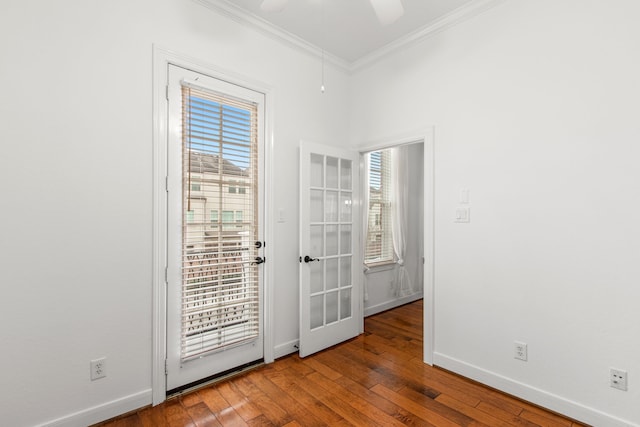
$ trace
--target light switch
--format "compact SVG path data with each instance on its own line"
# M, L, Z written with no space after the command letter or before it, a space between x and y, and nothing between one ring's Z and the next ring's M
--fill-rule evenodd
M462 204L468 204L469 202L469 189L467 188L463 188L460 190L459 197L459 203Z
M470 222L470 208L468 207L457 207L455 213L455 220L453 220L457 223L466 223Z

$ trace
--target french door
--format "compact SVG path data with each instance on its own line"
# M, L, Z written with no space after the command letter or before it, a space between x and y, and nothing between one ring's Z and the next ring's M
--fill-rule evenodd
M359 153L321 145L302 142L300 150L300 335L299 355L303 357L358 335L363 324L360 283L361 264L358 239L360 223L359 194Z
M264 95L196 72L169 65L169 79L167 91L169 110L168 114L167 241L167 390L177 389L263 358L263 322L262 225L264 198L260 184L263 172L262 164Z

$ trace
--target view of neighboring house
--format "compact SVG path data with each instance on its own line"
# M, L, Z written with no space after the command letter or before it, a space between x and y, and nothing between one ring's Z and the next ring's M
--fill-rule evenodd
M252 200L253 195L249 183L250 177L248 171L217 155L192 150L184 155L185 168L190 167L190 179L185 181L184 193L188 198L190 206L184 206L185 218L185 244L187 249L203 250L212 245L216 245L224 240L238 241L237 237L249 231L250 221L256 216L253 211L255 204ZM253 237L247 235L247 239Z
M242 168L218 155L194 150L185 150L183 157L184 171L183 190L186 206L183 206L183 274L185 298L184 303L185 338L182 345L182 357L196 357L202 353L254 337L255 333L251 320L257 311L254 302L256 282L254 268L251 263L253 243L256 239L253 221L255 205L250 185L250 170ZM203 347L202 336L208 336L208 345ZM227 306L229 301L233 301L232 307Z

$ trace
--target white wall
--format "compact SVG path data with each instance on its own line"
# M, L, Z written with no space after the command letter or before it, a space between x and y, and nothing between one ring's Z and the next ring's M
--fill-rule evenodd
M436 352L440 363L538 401L598 425L613 425L615 416L640 425L640 392L635 379L640 371L639 265L640 229L635 218L640 190L639 60L638 51L640 3L633 0L512 0L351 77L329 68L325 95L318 94L319 62L214 13L193 1L177 0L27 2L8 0L0 1L0 80L4 83L0 111L3 152L0 160L2 297L0 303L1 425L30 426L60 418L75 421L99 414L112 417L111 408L150 402L151 373L152 47L154 43L275 88L274 207L284 209L286 222L275 224L275 346L297 340L298 233L297 142L302 139L341 145L351 125L351 143L376 140L434 123L436 131ZM460 187L471 188L472 223L464 225L451 222ZM610 365L629 370L629 392L620 392L607 387ZM108 356L108 378L89 382L89 359ZM529 343L529 362L511 359L514 339Z
M329 67L326 73L327 93L319 95L320 62L219 15L193 1L179 0L98 1L68 0L62 2L5 0L0 3L0 81L4 82L0 106L0 133L4 145L0 159L2 297L0 303L1 425L30 426L54 420L79 425L116 415L113 411L151 403L152 147L152 49L153 43L274 88L275 146L274 208L285 210L285 223L273 223L276 252L270 266L275 270L275 346L298 339L298 223L298 144L300 139L341 145L347 137L347 75ZM94 382L89 381L89 360L106 355L108 377Z
M424 254L423 235L423 209L424 203L423 180L423 144L418 143L407 146L409 153L409 181L408 190L409 198L407 246L407 252L405 258L405 267L411 281L412 285L416 292L412 295L401 297L395 296L390 284L394 279L398 266L396 265L377 267L372 267L367 273L367 298L364 302L364 315L368 316L422 298L423 292L423 269L422 258Z
M353 76L352 142L368 141L429 125L435 125L435 362L595 425L640 425L640 339L640 285L640 228L636 213L640 207L640 102L640 25L640 3L634 0L510 0L454 28L438 34ZM460 188L470 188L471 224L455 224L453 218ZM609 367L629 370L629 391L623 392L608 387ZM515 339L529 344L529 362L512 359Z

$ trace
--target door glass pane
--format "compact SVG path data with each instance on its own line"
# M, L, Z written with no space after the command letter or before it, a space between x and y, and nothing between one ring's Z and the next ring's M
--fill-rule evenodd
M351 225L341 225L340 228L341 229L340 234L340 254L351 254Z
M327 324L338 321L338 292L331 292L326 294L326 322Z
M338 225L326 225L326 256L338 255Z
M320 257L324 255L324 226L320 225L310 225L310 257Z
M351 180L352 172L352 162L349 160L341 159L341 169L340 167L341 183L340 188L344 190L352 190L352 178Z
M323 200L323 190L310 190L310 222L323 222L324 201Z
M310 291L312 294L324 291L324 260L309 262L310 272Z
M351 256L345 257L340 257L340 287L351 286Z
M331 258L326 260L326 267L327 265L326 274L327 279L326 286L326 290L337 288L338 286L338 258Z
M310 161L310 185L313 187L323 187L324 161L324 156L318 154L312 153Z
M340 290L340 319L342 320L351 317L351 288L350 288Z
M248 263L259 254L251 243L258 240L257 170L258 116L257 105L253 102L236 99L231 103L217 92L185 85L182 89L182 195L182 229L180 349L181 362L197 359L206 354L233 345L259 338L259 267ZM222 230L210 227L213 220L223 223Z
M332 188L337 189L338 187L339 172L338 170L339 166L338 165L339 159L331 157L327 157L326 160L327 164L326 165L326 188Z
M326 191L326 203L325 222L338 222L338 204L339 196L337 191Z
M340 222L351 222L352 218L352 192L341 192L340 199Z
M310 297L310 325L311 329L323 326L323 306L324 294L319 295Z

